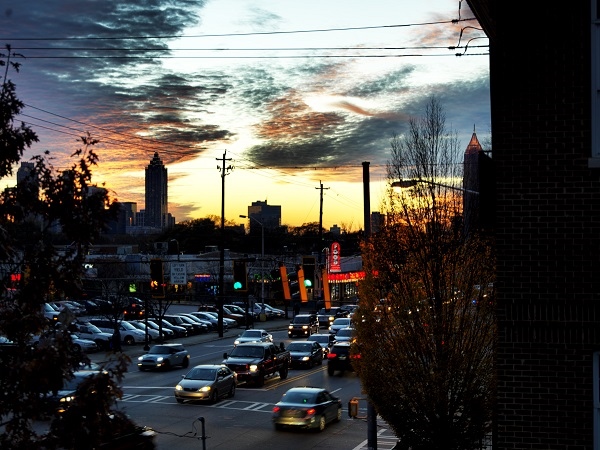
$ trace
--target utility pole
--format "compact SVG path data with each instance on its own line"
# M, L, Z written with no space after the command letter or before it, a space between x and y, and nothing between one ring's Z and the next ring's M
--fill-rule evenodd
M221 171L222 191L221 213L220 236L220 252L219 275L218 313L218 333L219 337L223 337L223 316L224 312L223 308L224 302L224 258L225 236L224 232L225 216L225 177L230 170L234 170L232 165L226 166L226 161L231 161L231 157L226 159L226 150L223 154L222 159L217 159L217 161L222 161L222 165L216 167Z
M323 190L328 188L324 188L322 183L320 180L320 187L315 189L320 189L320 202L319 225L319 242L318 262L315 266L320 269L322 262L323 236ZM320 280L318 288L320 293L322 289L322 277L318 276L319 280Z
M364 208L364 230L365 240L370 239L371 234L370 211L370 189L369 162L363 162L363 186ZM367 402L367 444L369 450L377 450L377 434L376 430L377 424L377 414L374 405L368 397Z

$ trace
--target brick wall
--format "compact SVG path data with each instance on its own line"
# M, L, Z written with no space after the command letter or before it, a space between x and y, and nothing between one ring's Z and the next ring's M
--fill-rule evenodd
M585 1L564 5L545 2L516 10L513 3L496 1L493 5L498 38L491 46L492 142L497 184L497 220L499 341L497 351L498 401L494 449L593 449L592 353L600 347L600 171L588 168L587 161L591 154L590 113L590 4Z

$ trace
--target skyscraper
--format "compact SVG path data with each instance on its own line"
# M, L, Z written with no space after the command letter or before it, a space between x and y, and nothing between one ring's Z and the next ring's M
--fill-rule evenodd
M162 229L168 227L167 217L168 213L168 202L167 187L168 181L167 170L156 151L154 156L145 170L145 226Z

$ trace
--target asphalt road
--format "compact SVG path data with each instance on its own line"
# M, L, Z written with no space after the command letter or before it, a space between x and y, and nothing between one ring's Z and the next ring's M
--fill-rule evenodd
M143 344L124 348L132 362L122 384L124 396L118 404L137 424L149 426L156 431L156 444L158 449L282 449L291 450L322 449L367 449L366 401L362 397L359 379L352 372L330 377L326 371L326 363L311 369L291 369L287 380L280 380L277 374L268 380L262 388L239 385L234 398L221 400L215 404L178 404L173 395L173 388L188 369L176 368L166 372L140 372L135 365L137 357L144 353ZM316 386L323 387L342 399L344 409L342 422L330 424L323 432L287 431L275 431L271 421L271 410L286 390L294 386ZM191 337L180 340L191 354L191 365L222 362L224 352L231 350L235 338L243 329L229 330L222 339L215 333ZM267 329L273 334L275 343L283 342L287 345L292 340L287 337L288 319L256 323L254 327ZM391 449L396 441L386 424L378 420L376 449ZM359 397L359 418L350 418L347 414L348 401L354 397ZM196 307L189 305L173 305L170 312L189 311ZM106 358L106 353L91 354L93 360L98 361Z

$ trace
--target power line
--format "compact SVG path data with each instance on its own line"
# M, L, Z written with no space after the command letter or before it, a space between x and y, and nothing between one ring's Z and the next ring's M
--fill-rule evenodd
M219 37L248 36L290 34L313 33L323 32L346 31L352 31L374 29L399 28L407 27L433 25L454 24L461 22L477 20L473 17L471 18L457 19L442 21L403 24L351 27L333 28L302 30L278 31L216 34L192 35L164 35L130 36L102 37L94 36L55 37L37 38L20 38L0 37L0 40L9 41L70 41L93 40L119 40L174 39L196 38Z

